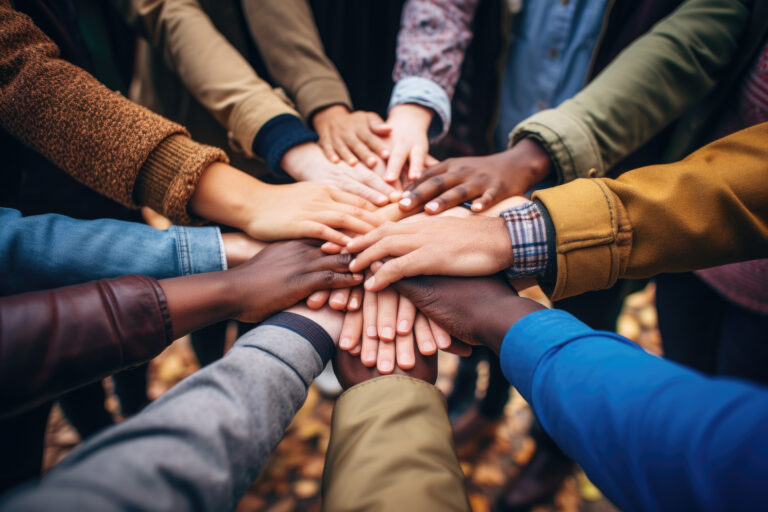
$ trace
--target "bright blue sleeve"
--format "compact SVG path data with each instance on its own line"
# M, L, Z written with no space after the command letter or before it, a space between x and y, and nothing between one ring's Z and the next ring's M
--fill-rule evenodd
M22 217L16 209L0 208L0 295L7 295L77 284L93 280L116 277L127 274L144 274L158 279L226 269L226 261L220 231L215 227L172 227L165 231L157 230L147 225L109 219L84 221L54 214L50 214Z
M555 310L545 310L528 315L510 329L502 343L501 362L505 375L530 403L543 426L561 448L581 465L591 480L622 510L680 511L685 510L759 510L764 508L765 487L768 483L768 389L736 379L712 378L647 353L627 339L612 333L594 331L567 313Z

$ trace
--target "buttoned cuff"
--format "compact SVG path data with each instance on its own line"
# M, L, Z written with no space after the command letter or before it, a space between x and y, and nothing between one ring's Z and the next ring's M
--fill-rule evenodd
M168 231L172 233L175 239L178 264L180 275L185 275L226 270L227 268L226 255L219 227L190 227L172 226Z
M451 102L445 90L434 82L428 79L420 77L407 77L397 82L394 87L390 101L389 110L397 105L411 103L420 105L430 109L436 113L429 128L428 135L433 142L446 135L450 127L451 117Z
M531 202L517 207L502 211L500 215L505 221L510 237L513 255L513 264L507 271L508 277L513 278L542 275L546 272L549 255L549 247L546 224L539 207L537 203Z

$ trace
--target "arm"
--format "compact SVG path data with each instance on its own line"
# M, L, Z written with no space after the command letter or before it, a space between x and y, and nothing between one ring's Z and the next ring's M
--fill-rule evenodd
M622 510L750 510L763 500L762 489L766 477L768 394L764 389L734 380L710 378L647 353L626 339L614 334L594 331L566 313L553 310L537 312L523 318L508 331L501 349L502 370L531 405L542 425L564 451L579 463L593 482Z
M226 246L217 227L190 228L173 226L164 232L142 224L112 220L82 221L54 214L23 217L15 210L0 207L0 296L70 285L128 274L144 274L158 279L205 272L224 270L227 266Z
M555 109L543 111L525 120L515 128L510 136L510 144L528 136L538 141L549 155L561 183L586 176L591 168L602 174L643 144L699 101L725 77L724 72L735 56L742 36L751 16L750 9L742 0L689 0L625 50L595 79L581 92Z
M0 124L13 136L89 187L129 207L147 205L180 223L192 222L186 207L201 173L213 162L227 159L221 150L197 144L190 139L183 128L131 102L119 94L109 90L83 70L58 58L58 48L24 15L12 9L8 0L0 1Z
M56 508L103 510L231 510L256 477L306 396L308 387L323 368L333 350L333 337L338 335L340 319L318 324L303 316L281 314L243 336L223 359L195 373L161 397L139 415L106 431L83 444L36 485L5 499L2 510L34 510Z

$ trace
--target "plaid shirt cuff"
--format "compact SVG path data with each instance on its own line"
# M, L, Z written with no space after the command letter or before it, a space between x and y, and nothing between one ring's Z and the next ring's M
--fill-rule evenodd
M512 244L513 254L513 264L507 271L508 277L535 276L543 274L546 270L548 259L548 245L546 224L539 206L533 202L504 211L499 215L505 220Z

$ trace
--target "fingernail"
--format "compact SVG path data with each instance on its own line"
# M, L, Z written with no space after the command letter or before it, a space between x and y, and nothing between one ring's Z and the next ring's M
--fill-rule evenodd
M387 360L388 361L384 361L380 362L380 369L385 372L393 370L393 364L392 362Z
M354 259L350 262L349 267L350 269L354 268L356 261L356 259Z
M394 332L392 328L390 327L384 327L382 330L381 334L381 338L388 340L390 340L394 339Z
M436 349L435 345L430 341L431 342L426 342L422 344L422 349L431 353Z
M409 365L414 363L413 359L410 354L405 354L401 356L398 358L399 362L405 365Z
M433 201L431 202L429 202L425 207L425 209L432 211L436 211L438 208L438 203Z
M344 305L345 303L345 302L343 297L336 296L338 297L334 297L332 300L333 303L339 305Z
M376 200L379 202L388 202L389 200L386 195L380 194L376 196L377 198Z
M400 333L405 334L408 332L410 325L408 321L404 320L399 323L398 330Z
M365 362L375 362L377 357L377 354L375 350L371 350L371 351L366 352L364 358L363 358Z
M384 160L385 159L389 158L390 154L388 150L382 150L381 152L381 156Z
M397 178L392 174L386 174L385 179L387 181L393 181Z
M350 237L346 236L345 235L342 239L342 244L345 245L350 244L348 243L352 240Z
M377 327L372 325L367 327L366 332L367 336L370 338L377 338Z
M450 346L452 344L451 343L450 339L442 338L443 339L438 339L437 342L439 348L444 349Z
M374 286L375 282L375 277L371 277L365 282L364 286L368 289L372 288Z
M406 198L410 197L412 194L412 192L408 190L407 190L403 192L403 197Z
M354 273L353 276L354 279L357 280L362 280L364 276L362 275L364 274ZM356 300L355 303L356 305Z
M357 164L357 160L353 158L350 158L348 161L348 165L353 166L355 166Z
M368 166L374 166L376 163L376 159L373 157L371 157L367 160Z
M340 347L343 349L348 349L352 344L352 340L348 338L342 338L340 341Z
M412 200L408 197L405 197L399 201L402 206L408 207L412 204Z
M478 211L482 209L483 207L482 203L474 203L473 205L472 203L471 209L474 211Z
M356 298L352 298L349 303L348 306L348 308L354 310L358 308L358 302Z

